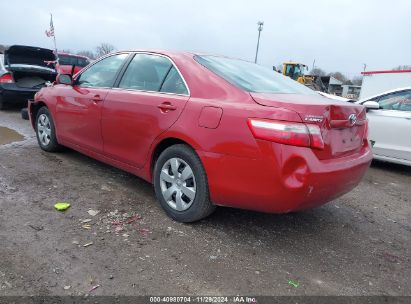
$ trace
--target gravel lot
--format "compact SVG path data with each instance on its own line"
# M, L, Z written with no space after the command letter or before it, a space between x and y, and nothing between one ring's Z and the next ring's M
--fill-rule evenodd
M284 215L271 215L220 207L209 219L190 225L176 223L166 217L155 200L151 185L131 175L69 150L58 154L49 154L40 150L28 122L21 119L16 109L0 113L0 125L15 130L24 136L24 140L0 146L0 295L151 295L155 294L184 295L236 295L410 295L411 205L411 168L383 163L374 163L361 184L352 192L320 208L300 213ZM58 201L68 201L72 207L65 212L58 212L52 206ZM97 215L89 215L88 210L100 211ZM297 288L289 284L289 279L299 284Z

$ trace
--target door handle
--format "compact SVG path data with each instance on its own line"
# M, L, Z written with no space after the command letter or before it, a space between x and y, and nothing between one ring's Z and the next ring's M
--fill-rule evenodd
M173 111L177 109L177 107L173 105L169 102L165 102L158 105L158 108L163 112Z
M99 102L100 102L104 100L100 97L101 96L97 94L98 95L94 95L92 98L92 101L96 103Z

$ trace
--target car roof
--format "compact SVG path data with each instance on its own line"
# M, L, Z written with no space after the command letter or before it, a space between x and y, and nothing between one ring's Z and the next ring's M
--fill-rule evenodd
M252 61L246 60L241 58L233 57L228 56L219 54L203 52L185 51L176 50L154 49L129 49L127 50L121 50L115 51L110 54L112 54L127 52L137 52L157 54L167 56L171 58L172 59L177 59L192 58L195 56L209 56L223 58L238 60L245 61L253 63ZM108 54L97 58L98 59L107 56Z
M87 56L80 55L74 54L63 52L58 52L58 55L63 55L67 56L80 58L89 59Z
M193 56L198 54L196 53L185 51L172 50L158 49L128 49L126 50L121 50L113 52L111 53L131 52L137 52L150 53L164 55L171 57L180 57Z
M380 96L388 94L402 91L407 90L411 90L411 87L401 87L403 88L398 88L390 90L385 91L375 95L364 98L358 101L357 102L357 103L361 103L368 100L373 99Z

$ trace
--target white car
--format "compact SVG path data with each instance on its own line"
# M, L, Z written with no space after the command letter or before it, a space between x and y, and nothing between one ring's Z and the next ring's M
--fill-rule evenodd
M350 102L354 102L354 100L339 96L332 94L327 93L319 91L315 91L318 93L323 96L328 98L337 100L341 101Z
M367 108L367 115L369 122L369 137L372 147L375 159L411 166L411 87L406 87L389 91L357 101L357 103L361 104Z

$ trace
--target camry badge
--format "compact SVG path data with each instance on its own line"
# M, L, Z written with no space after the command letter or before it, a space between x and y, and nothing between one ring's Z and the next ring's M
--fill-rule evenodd
M357 120L357 118L356 114L351 114L348 118L349 121L351 126L355 125Z
M322 122L323 120L323 116L307 115L304 117L304 121L311 122Z

